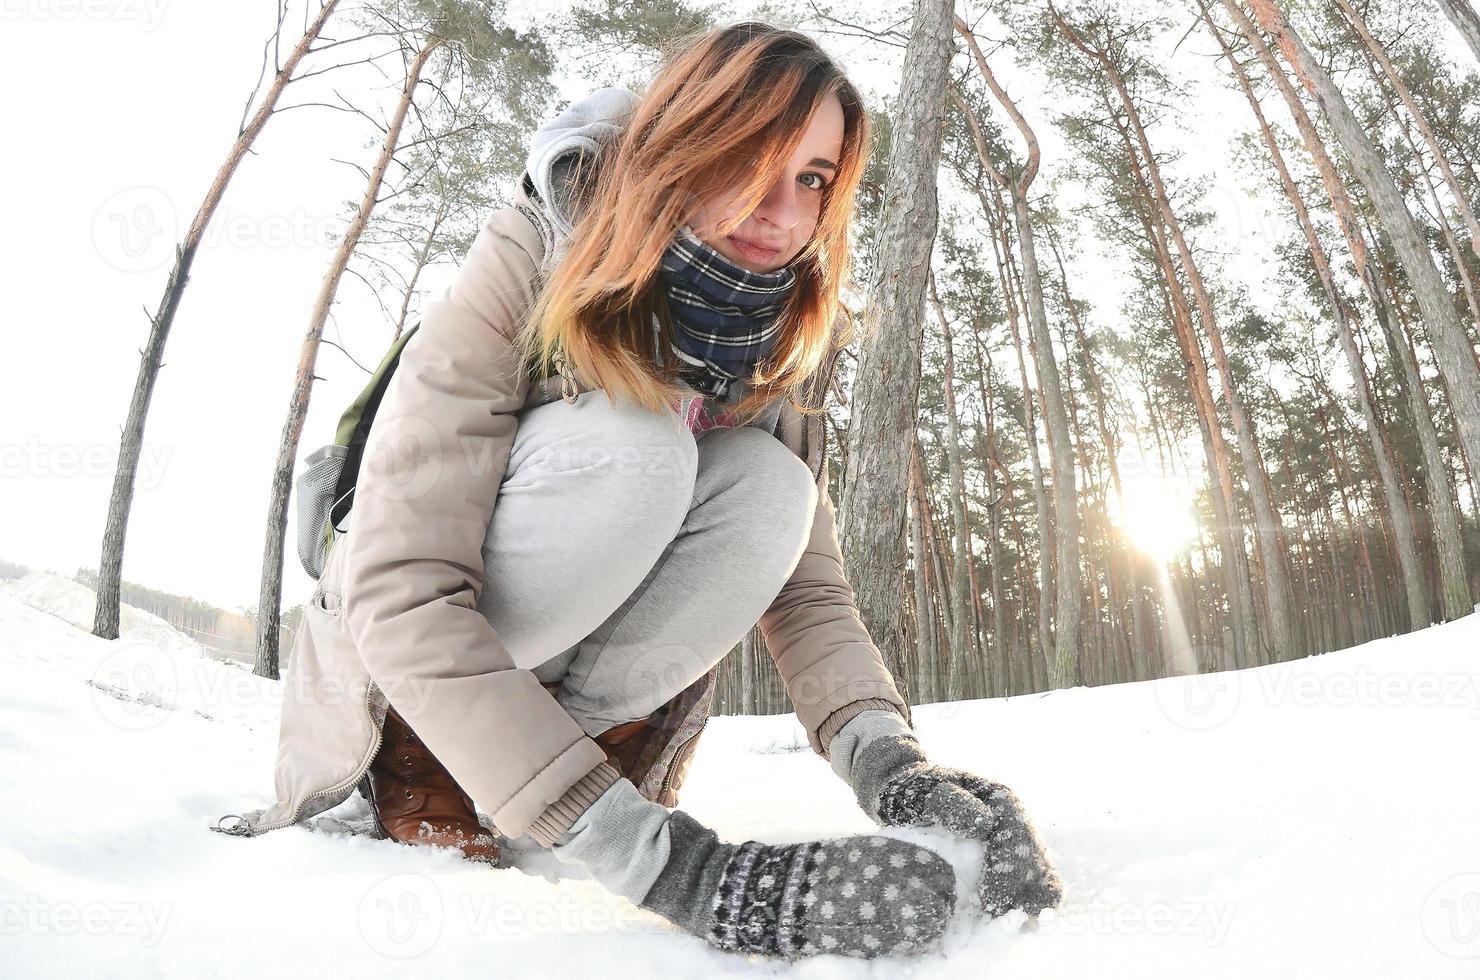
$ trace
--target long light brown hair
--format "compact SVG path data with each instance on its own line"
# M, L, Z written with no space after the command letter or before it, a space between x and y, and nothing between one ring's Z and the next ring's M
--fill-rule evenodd
M780 393L807 415L821 409L802 404L807 381L832 351L833 331L840 318L839 292L851 273L848 233L869 147L869 119L859 93L829 56L807 35L747 21L680 40L645 89L623 132L577 176L577 205L569 247L538 296L518 337L520 352L548 378L551 355L558 347L586 387L606 389L609 399L624 396L655 411L674 408L687 389L676 377L678 362L669 349L671 332L658 273L663 251L702 204L741 187L739 210L716 233L732 232L759 203L784 170L822 101L835 94L843 108L844 132L837 172L824 188L818 223L810 240L790 263L798 279L780 315L783 322L771 351L747 380L753 389L734 409L745 422ZM853 326L844 312L837 347L852 337ZM653 316L659 321L661 345L654 351Z

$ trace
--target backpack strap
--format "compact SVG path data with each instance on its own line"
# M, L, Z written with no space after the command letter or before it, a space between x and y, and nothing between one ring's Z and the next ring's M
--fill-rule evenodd
M419 328L419 322L402 333L385 355L373 374L370 382L342 415L334 443L346 447L348 453L336 485L329 521L335 531L343 531L340 525L352 508L354 491L369 432L380 403L384 396L406 344Z

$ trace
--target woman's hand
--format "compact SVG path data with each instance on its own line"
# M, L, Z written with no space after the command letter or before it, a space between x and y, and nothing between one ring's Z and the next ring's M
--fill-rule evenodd
M1010 788L960 769L931 765L913 734L892 734L877 738L860 747L852 762L850 778L861 807L882 826L938 827L960 837L983 842L986 851L979 892L984 912L991 918L1017 907L1032 915L1057 904L1062 896L1062 883L1019 800Z

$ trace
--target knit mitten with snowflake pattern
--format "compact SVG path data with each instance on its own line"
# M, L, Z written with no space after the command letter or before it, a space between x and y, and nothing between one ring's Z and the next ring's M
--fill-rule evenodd
M938 827L963 838L981 841L985 847L985 860L979 890L984 914L993 918L1015 907L1033 915L1060 902L1063 885L1019 799L1010 788L963 770L931 765L912 733L881 735L866 742L853 754L848 775L862 809L884 826Z
M951 864L935 852L890 837L864 836L788 845L720 843L716 834L677 809L670 818L671 846L669 859L641 904L722 950L797 958L826 952L866 958L924 951L938 942L955 908L955 875Z

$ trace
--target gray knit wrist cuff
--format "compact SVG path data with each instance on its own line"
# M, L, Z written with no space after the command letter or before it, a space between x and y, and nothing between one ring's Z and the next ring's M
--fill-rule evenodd
M861 713L849 722L835 737L831 745L829 762L835 773L845 782L852 784L855 762L869 745L878 739L893 735L899 735L913 737L913 731L897 712L873 709Z
M608 761L603 761L569 788L561 798L550 805L527 829L528 835L543 847L551 847L602 794L608 788L621 777L621 773Z
M591 876L610 891L638 903L644 898L670 859L671 839L668 826L672 813L662 805L645 799L629 779L623 778L614 782L549 850L558 860L584 867Z
M825 758L830 758L830 744L833 738L846 724L863 711L880 709L892 711L904 717L895 703L886 699L870 698L849 703L831 713L818 730L818 736Z

